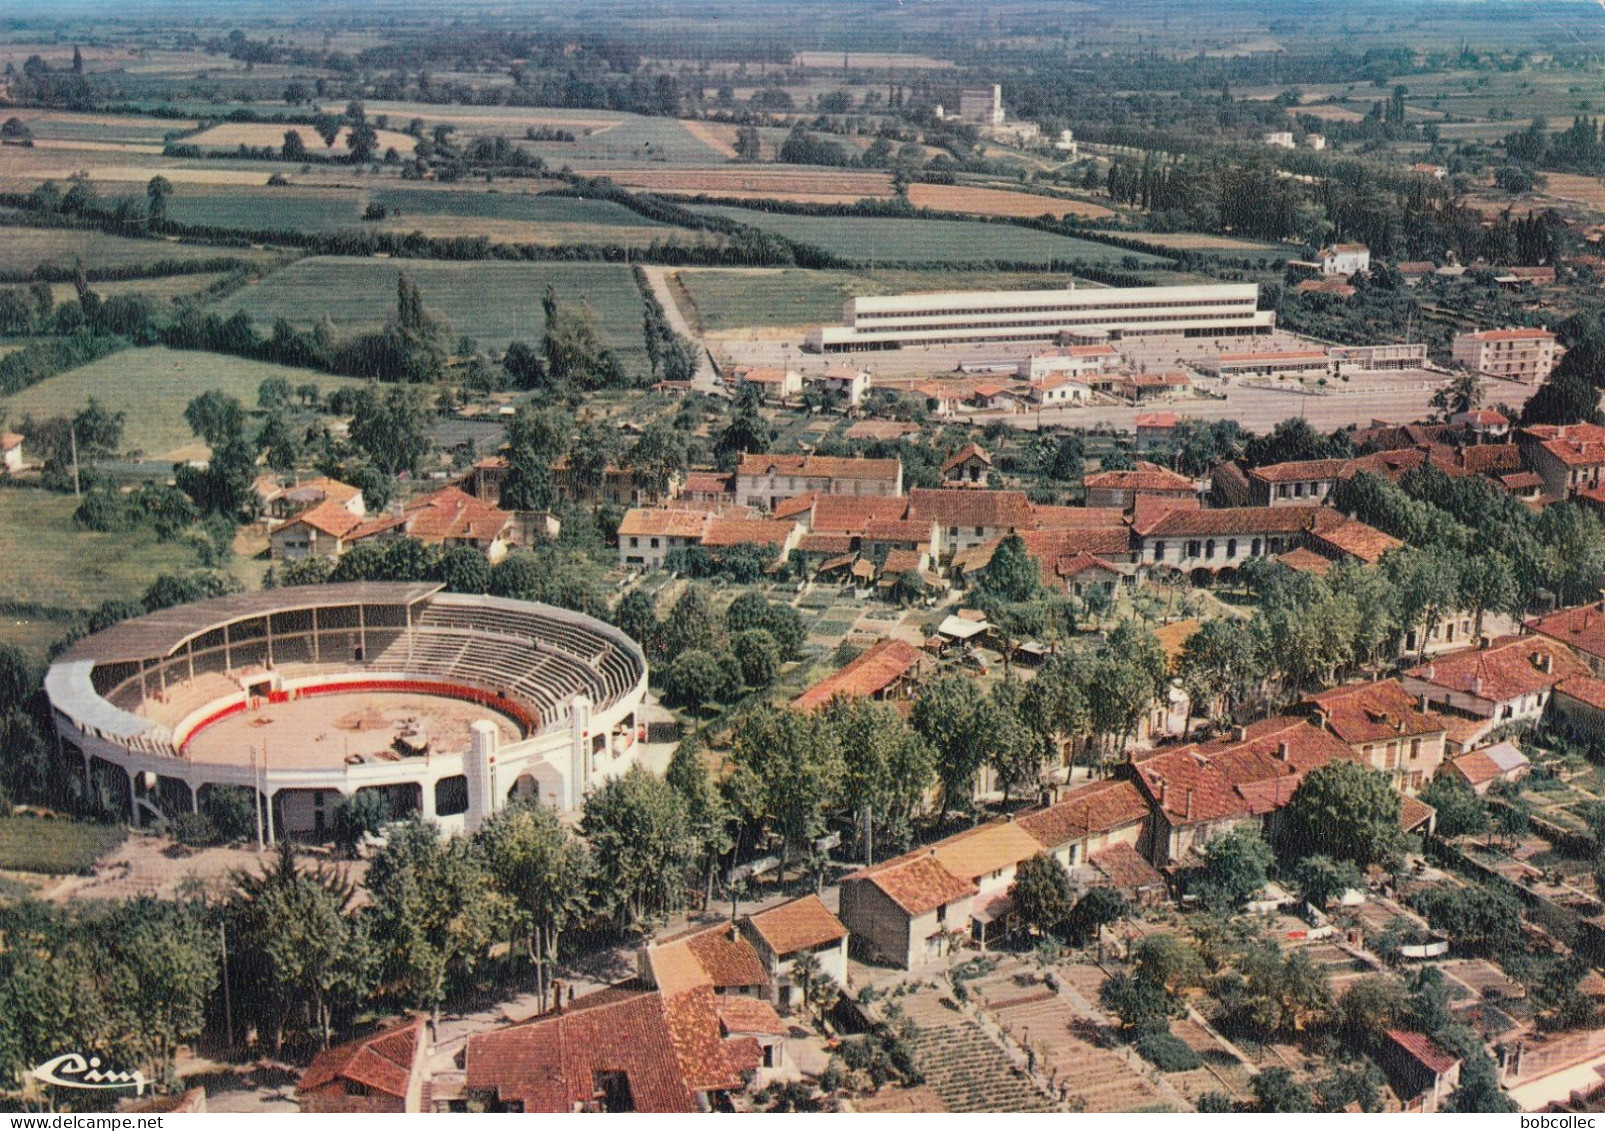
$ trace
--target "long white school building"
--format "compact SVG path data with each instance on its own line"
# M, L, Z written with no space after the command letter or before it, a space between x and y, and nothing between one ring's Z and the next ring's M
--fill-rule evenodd
M1275 326L1275 312L1258 310L1258 287L1254 284L1207 284L1203 285L1124 288L1067 288L1035 291L956 292L853 298L844 305L844 326L815 328L805 336L805 348L818 353L974 342L1053 342L1087 332L1123 336L1169 334L1211 336L1271 333Z

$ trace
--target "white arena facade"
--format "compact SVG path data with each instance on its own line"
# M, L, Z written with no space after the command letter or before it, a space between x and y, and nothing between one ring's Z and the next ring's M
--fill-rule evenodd
M81 765L92 787L119 799L136 825L204 808L208 789L232 785L256 792L266 841L284 835L323 837L339 799L370 790L381 792L395 817L417 812L449 832L471 832L512 798L533 796L563 812L578 808L588 793L631 766L645 736L646 659L639 646L616 628L579 613L531 602L443 592L439 584L362 582L267 590L175 607L126 621L79 641L50 666L45 679L57 740Z
M844 304L842 326L813 329L805 336L804 349L823 353L971 343L1052 342L1086 335L1117 337L1154 335L1233 336L1271 333L1275 326L1275 311L1259 311L1257 284L1202 284L1148 287L1097 287L1023 291L954 292L855 298Z

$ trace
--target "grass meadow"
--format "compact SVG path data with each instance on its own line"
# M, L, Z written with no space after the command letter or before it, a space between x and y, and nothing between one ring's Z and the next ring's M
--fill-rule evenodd
M76 413L93 396L109 410L127 412L123 444L125 452L173 460L206 455L205 446L193 436L183 418L183 409L195 395L218 388L254 408L260 381L271 376L284 376L294 384L315 383L326 393L340 386L361 384L353 379L218 354L153 347L125 350L53 377L0 401L0 414L14 422L26 415L44 417ZM0 492L0 502L12 492Z
M56 875L87 874L96 861L121 845L128 835L125 826L99 824L81 821L23 816L0 816L0 870Z
M1164 266L1164 260L1089 241L1008 225L977 222L868 217L817 216L773 213L733 207L691 205L691 211L721 216L867 265L879 263L984 263L1000 261L1047 264L1052 261L1080 260L1090 263L1117 266L1132 255L1145 266Z
M475 338L481 346L502 348L511 340L537 341L545 327L540 298L550 283L564 304L588 300L597 314L601 328L627 370L643 373L648 369L642 337L643 300L628 267L618 264L481 261L467 262L316 257L299 261L232 295L218 306L224 317L242 309L264 330L280 317L298 325L309 325L326 313L339 331L346 334L380 328L394 307L398 272L405 270L420 287L426 306L449 321L454 333Z

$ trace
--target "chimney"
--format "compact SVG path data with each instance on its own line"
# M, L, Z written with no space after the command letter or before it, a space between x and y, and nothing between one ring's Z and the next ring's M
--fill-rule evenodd
M1235 728L1235 737L1236 741L1241 742L1247 741L1248 737L1248 731L1246 725L1240 725Z
M1419 711L1424 714L1429 712L1429 697L1425 692L1418 696L1419 702Z
M1159 783L1159 801L1162 807L1166 801L1168 790L1168 782L1162 778Z
M1483 689L1483 677L1479 674L1473 678L1471 689L1473 695L1481 696Z
M1190 820L1194 818L1194 788L1188 787L1186 794L1186 818Z
M1479 649L1486 650L1490 648L1492 644L1492 637L1487 635L1482 635L1479 639Z
M553 1000L553 1011L558 1014L562 1014L563 1010L563 991L564 983L558 979L554 979L552 984Z
M1552 674L1554 667L1554 654L1546 652L1540 655L1540 666L1546 674Z
M1288 742L1284 740L1278 744L1276 757L1279 761L1286 762L1290 761L1290 747Z

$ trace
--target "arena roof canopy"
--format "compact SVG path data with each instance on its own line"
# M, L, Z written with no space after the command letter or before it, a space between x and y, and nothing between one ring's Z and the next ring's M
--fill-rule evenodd
M359 606L410 606L439 592L444 586L439 583L385 582L349 582L243 593L169 608L125 621L78 641L56 662L61 663L88 662L92 664L131 663L167 656L191 639L231 624L293 609L304 609Z

